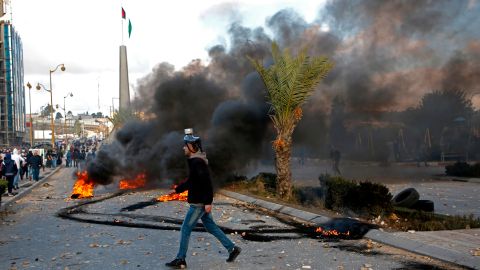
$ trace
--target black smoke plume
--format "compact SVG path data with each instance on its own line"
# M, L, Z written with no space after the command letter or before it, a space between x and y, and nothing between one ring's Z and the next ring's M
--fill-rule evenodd
M179 71L167 63L158 64L150 74L139 80L137 90L140 95L137 105L149 118L140 122L129 123L119 130L112 144L101 149L96 160L89 167L89 171L101 184L110 183L115 175L123 176L146 172L150 181L160 183L164 178L180 179L185 176L185 165L181 150L183 129L191 127L201 136L217 181L239 172L259 159L273 156L270 145L275 136L268 117L269 108L265 100L265 92L263 84L246 57L262 58L267 66L271 61L269 52L272 39L276 40L282 48L291 48L294 53L307 45L310 55L326 55L337 64L304 108L304 118L295 131L293 146L303 148L302 152L314 157L325 156L328 143L334 138L342 138L337 144L345 144L344 148L354 148L357 143L380 140L382 135L358 124L370 121L384 121L387 113L417 106L422 95L436 89L461 89L469 93L479 92L479 64L480 47L479 18L480 5L475 1L452 1L444 0L428 1L336 0L327 2L313 22L309 22L292 9L281 10L266 19L266 26L274 36L269 36L263 27L249 28L238 22L232 23L228 29L229 45L216 45L209 49L210 62L206 64L196 59ZM331 105L334 98L341 100L341 113ZM367 130L366 136L361 130Z

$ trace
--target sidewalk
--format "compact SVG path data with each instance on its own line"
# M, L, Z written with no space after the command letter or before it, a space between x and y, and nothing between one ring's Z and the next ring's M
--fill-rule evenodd
M41 170L41 176L40 180L36 182L32 180L33 181L25 180L25 179L20 181L19 189L15 191L18 192L15 196L11 197L5 196L5 194L3 195L2 196L1 200L0 211L3 211L10 205L21 198L30 193L31 190L37 186L42 184L43 183L52 175L62 168L64 167L62 166L57 166L54 170L47 168L44 173Z
M480 269L480 229L461 230L451 231L407 232L395 232L391 233L375 229L369 231L364 237L374 241L422 255L474 269ZM240 194L222 189L219 193L226 196L258 206L269 210L288 215L308 223L312 223L319 226L323 224L332 222L331 218L304 211Z

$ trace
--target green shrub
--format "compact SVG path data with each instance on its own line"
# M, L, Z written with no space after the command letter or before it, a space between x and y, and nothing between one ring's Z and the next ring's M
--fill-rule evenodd
M8 186L8 181L4 179L0 179L0 195L4 193L6 190Z
M478 163L471 165L465 162L457 162L452 165L449 165L445 166L446 171L445 169L446 174L451 176L466 177L480 177L480 164Z
M330 209L350 208L350 205L346 205L349 195L355 193L354 190L356 188L357 184L351 181L347 180L342 177L338 176L331 176L325 183L326 187L325 202L325 206Z
M393 207L391 203L392 197L393 197L386 186L379 184L366 181L365 182L357 183L339 176L320 175L319 179L322 184L325 201L325 207L331 209L342 209L347 208L356 212L367 213L370 215L376 215L393 212Z
M471 167L471 176L474 177L480 177L480 163L476 163L472 166Z
M464 162L457 162L454 164L445 166L446 172L447 175L456 176L463 177L461 176L467 177L471 176L472 172L471 167L468 163Z
M303 205L312 206L323 206L323 202L322 201L321 202L322 192L321 188L317 187L294 187L294 192L296 201Z
M262 172L257 175L251 178L250 181L254 182L255 181L260 181L263 183L265 190L266 190L270 192L275 192L276 190L276 183L277 175L273 173L268 173Z
M350 194L349 199L351 199L350 207L354 210L368 212L374 215L378 215L384 213L388 213L393 211L393 207L391 201L393 197L389 191L387 187L381 184L369 182L362 182L356 187L355 191L358 194Z
M427 212L417 211L410 209L396 207L394 211L397 216L402 220L408 220L403 229L406 230L429 231L444 230L454 230L470 228L480 228L480 218L473 217L475 215L463 216L449 216Z

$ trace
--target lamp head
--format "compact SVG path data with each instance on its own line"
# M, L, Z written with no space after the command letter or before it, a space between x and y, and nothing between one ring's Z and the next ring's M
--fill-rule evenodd
M36 89L39 90L41 90L41 87L39 83L37 83Z
M61 66L61 71L65 71L66 69L63 63Z
M26 86L30 89L32 88L32 86L28 81Z
M56 109L60 108L59 107L58 103L57 105L56 103Z
M73 97L73 93L70 93L70 97Z

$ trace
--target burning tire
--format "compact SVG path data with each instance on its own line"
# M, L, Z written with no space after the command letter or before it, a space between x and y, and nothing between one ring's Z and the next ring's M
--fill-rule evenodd
M418 200L411 208L416 210L428 212L433 212L434 210L434 202L430 200Z
M411 207L419 200L419 194L417 190L413 188L407 188L399 193L393 198L392 203L394 206L410 208Z

